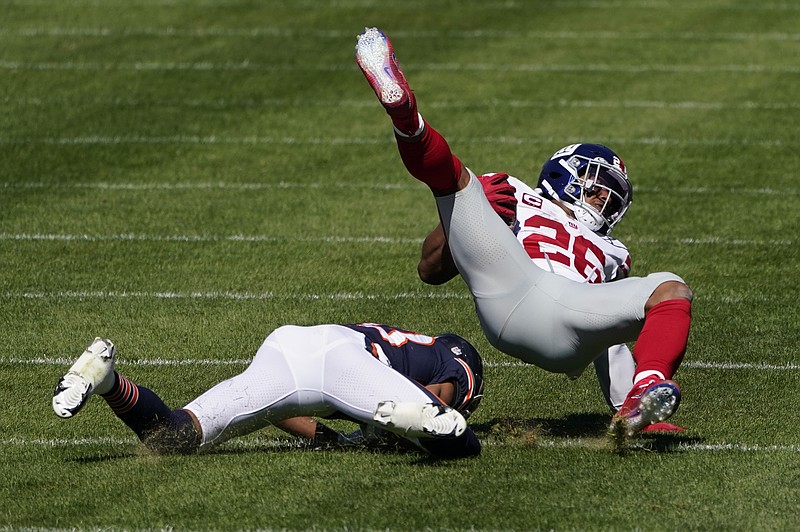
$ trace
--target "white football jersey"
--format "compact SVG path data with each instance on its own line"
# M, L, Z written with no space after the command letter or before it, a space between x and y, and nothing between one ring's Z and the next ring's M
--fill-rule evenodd
M614 238L597 234L584 225L567 215L562 209L517 178L509 177L508 182L516 189L517 207L517 219L514 229L518 239L536 265L545 270L579 282L596 283L608 282L627 277L630 271L631 262L630 255L625 245Z

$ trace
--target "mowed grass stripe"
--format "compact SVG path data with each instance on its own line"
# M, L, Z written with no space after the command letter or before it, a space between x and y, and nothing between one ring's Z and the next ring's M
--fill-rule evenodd
M18 95L0 98L0 102L8 105L27 106L70 105L111 106L140 108L146 106L157 106L222 109L253 108L302 109L345 107L363 109L373 109L377 104L370 99L346 100L279 99L259 98L227 98L157 99L108 96L104 98L34 97ZM541 100L502 100L487 98L479 101L463 100L458 101L426 100L425 106L432 109L517 108L534 108L551 109L558 108L645 109L726 111L733 110L776 111L800 110L800 102L752 101L675 101L653 100L573 100L563 99Z
M661 0L553 0L538 3L539 8L559 9L614 10L632 10L665 11L671 14L678 8L675 4ZM234 7L244 4L239 0L138 0L134 2L111 2L103 0L72 0L69 6L104 7L123 5L128 8L157 7L155 6L193 9L204 8L217 9L221 7ZM800 6L789 2L756 2L743 5L713 4L706 2L681 2L679 9L684 10L700 11L711 10L714 15L721 12L744 13L751 12L800 11ZM520 0L501 0L499 1L475 2L464 3L459 9L475 12L479 14L485 11L514 11L528 7L530 3ZM382 8L387 6L382 0L332 0L324 3L324 8L334 15L338 15L337 11L372 8ZM320 1L316 0L272 0L273 7L290 7L298 9L321 9ZM421 0L402 2L404 10L429 10L436 7L439 3ZM13 5L46 8L60 4L51 0L14 0Z
M377 138L349 137L293 137L251 136L237 137L212 134L208 135L184 135L162 136L131 135L127 136L90 135L66 137L0 137L0 145L113 145L169 145L176 144L199 145L272 145L297 146L303 149L309 146L320 145L393 145L395 141L391 137ZM688 138L641 137L637 138L609 138L605 141L614 145L627 145L704 147L751 146L769 148L792 147L800 145L800 140L791 137L766 139L745 137L737 138ZM479 145L560 145L570 140L564 138L544 137L489 136L491 137L452 137L452 144Z
M758 64L622 64L532 64L454 63L422 63L407 69L411 72L481 72L516 73L652 73L717 75L722 74L800 74L800 66L790 65ZM327 65L301 65L259 63L248 60L219 62L137 61L122 63L88 61L84 62L70 61L36 62L6 60L0 61L0 69L15 71L150 71L205 71L216 72L241 71L290 73L295 72L318 72L322 74L332 72L357 71L357 67L349 64Z
M765 41L788 42L800 41L800 33L774 32L706 32L690 31L668 32L635 31L625 32L611 30L601 31L539 31L533 30L521 31L512 29L496 30L489 29L459 30L428 30L392 30L392 39L479 39L530 39L598 41L603 40L619 41L624 40L665 40L671 42L676 40L709 42L718 41ZM340 39L353 37L357 31L301 29L294 29L278 27L229 27L213 26L202 28L162 27L117 28L113 27L57 27L0 28L0 36L11 35L34 38L47 37L139 37L190 38L222 37L253 38L273 37L282 39L296 37L319 39Z
M50 180L43 180L0 183L0 188L13 189L81 189L121 191L166 191L203 190L226 191L292 189L310 189L341 188L379 190L419 190L421 185L410 180L393 183L354 181L292 182L286 181L257 183L213 182L183 182L179 183L161 182L146 183L124 182L62 182L57 177ZM800 194L800 187L774 188L767 187L751 188L743 188L730 186L664 187L660 186L636 185L634 190L638 193L656 193L697 195L702 194L717 197L721 195L787 196ZM378 181L397 179L396 176L375 176Z
M49 447L100 446L116 445L123 446L140 446L140 441L134 437L127 438L107 437L63 438L33 438L16 437L0 439L0 446L7 447L19 446L26 447ZM752 453L800 453L800 445L764 445L741 443L718 443L708 444L685 442L679 442L665 446L664 450L676 452L697 452L710 453L729 452ZM525 443L526 446L544 449L577 449L606 452L610 449L610 443L597 438L578 438L560 439L540 438L531 443ZM308 448L307 444L297 439L292 440L281 437L272 438L256 437L257 438L231 440L224 443L224 448L243 449L259 449L264 448L285 449L293 449ZM489 448L515 445L488 439L481 444ZM630 450L647 450L652 447L645 443L628 445Z

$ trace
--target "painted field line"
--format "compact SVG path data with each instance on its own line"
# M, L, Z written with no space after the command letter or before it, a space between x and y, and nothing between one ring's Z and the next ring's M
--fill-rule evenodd
M214 367L237 366L245 366L250 363L251 359L217 359L213 358L199 359L167 359L163 358L141 359L123 359L117 360L116 365L121 366L144 367L176 367L187 366ZM68 368L74 362L76 357L71 358L63 357L49 357L45 355L41 355L30 359L26 359L17 357L5 358L0 358L0 365L64 366Z
M259 293L226 291L199 291L183 292L161 291L91 291L67 290L65 291L10 291L0 292L0 299L29 299L36 300L53 299L57 300L74 299L154 299L177 300L214 300L263 301L267 300L286 301L386 301L409 300L471 300L470 294L446 291L438 292L411 292L391 294L368 294L361 292L342 292L325 294L313 293L287 293L263 292ZM705 294L697 291L695 301L726 303L728 304L749 301L775 301L778 297L765 294ZM791 294L782 294L791 299Z
M344 236L327 236L311 237L293 236L246 235L211 236L207 235L154 235L132 234L99 235L77 234L14 234L0 233L0 241L51 241L68 242L72 241L83 242L172 242L185 243L242 242L298 242L355 244L383 244L418 245L423 242L423 238L405 238L378 236L348 237Z
M472 30L398 30L391 33L392 39L419 39L434 38L463 39L502 39L585 40L597 41L604 40L638 40L651 41L656 40L679 41L750 41L789 42L800 41L800 34L781 32L669 32L633 31L629 32L611 31L535 31L476 29ZM115 28L109 27L50 27L0 28L0 35L13 35L25 37L119 37L205 38L212 37L260 38L266 37L283 38L298 37L320 39L339 39L354 38L358 31L302 29L298 30L279 27L259 27L245 28L213 26L202 28L185 28L168 26L162 27Z
M723 362L703 361L688 360L681 363L680 367L686 369L703 369L726 370L768 371L795 371L800 370L800 364L793 363L777 364L753 363ZM510 360L506 362L485 362L484 366L495 368L535 368L535 366L519 361Z
M132 144L155 145L182 144L215 145L268 145L273 144L306 146L311 145L391 145L394 141L389 137L384 138L328 137L311 138L281 137L259 137L255 136L241 137L220 136L216 135L198 136L179 135L175 136L118 136L89 135L72 137L0 137L0 144L32 144L55 145L125 145Z
M685 64L663 64L619 65L595 63L591 64L508 64L482 63L425 63L407 66L406 71L453 72L545 73L618 73L627 74L650 73L685 74L795 74L800 73L800 66L788 65L744 64L701 65ZM120 63L102 62L35 62L4 60L0 61L0 69L18 71L151 71L183 71L216 72L243 71L283 73L302 72L320 72L325 73L355 71L356 67L349 64L300 66L296 65L256 63L246 59L239 61L215 62L176 62L144 61Z
M19 183L0 183L0 188L11 189L76 189L130 191L164 191L205 190L222 191L293 190L297 189L306 190L338 188L348 189L389 190L415 190L424 188L423 184L407 179L392 183L342 182L331 181L319 182L288 182L284 181L271 183L228 183L224 182L176 183L120 183L100 182L96 183L86 182L52 182L34 181ZM787 193L786 189L772 191L764 188L765 194L782 196ZM725 188L720 188L718 193L733 190L740 194L747 191ZM386 177L387 181L395 178ZM793 193L792 189L788 189L789 193ZM800 189L793 191L800 193Z
M98 299L104 300L123 299L186 300L276 301L387 301L410 300L470 300L471 296L467 294L450 292L432 293L366 294L358 292L346 292L326 294L306 293L279 294L271 292L255 293L226 291L164 292L129 291L53 291L49 292L39 291L8 291L0 293L0 299L49 300L75 300ZM778 296L759 294L729 295L696 293L695 302L707 302L730 305L746 302L766 302L779 300ZM782 294L786 299L792 299L791 294Z
M379 138L335 137L304 138L290 137L237 137L210 135L204 136L117 136L89 135L72 137L0 137L0 144L11 145L86 145L90 146L127 145L170 145L174 144L197 145L248 145L321 146L384 145L389 146L394 144L394 140L388 136ZM723 147L728 146L741 147L752 146L765 148L796 147L800 141L788 138L784 139L742 138L714 138L680 139L657 137L646 138L610 138L605 141L614 145L627 144L651 146L684 146L693 147L706 146ZM524 137L496 136L494 137L452 137L449 142L454 145L462 144L469 145L561 145L574 139L558 139L551 137Z
M152 235L127 233L104 235L41 233L0 233L0 241L38 242L150 242L199 243L242 242L248 243L297 242L332 244L377 244L400 245L417 245L422 244L423 238L404 238L374 235L357 237L339 236L321 236L309 237L297 236L245 235ZM746 239L726 238L713 236L701 238L675 238L633 237L625 239L627 242L654 245L756 247L760 246L775 247L794 247L798 242L790 239Z
M800 453L800 445L768 445L733 443L721 443L711 444L689 443L682 442L670 447L674 451L701 452L731 452L754 453ZM588 440L577 438L576 439L546 440L537 442L535 446L547 448L571 448L593 450L598 450L598 440ZM646 449L650 448L645 444L631 445L632 448Z
M44 447L55 448L89 446L107 446L111 445L140 447L139 439L132 437L125 438L113 437L55 438L36 438L13 437L0 439L0 447ZM690 443L678 443L669 448L676 452L696 452L711 453L728 452L751 453L800 453L800 445L767 445L723 442L710 444ZM257 449L264 448L294 448L301 449L305 447L301 439L271 438L257 437L253 438L231 440L223 444L221 448ZM533 448L552 449L581 449L601 452L606 450L598 446L598 439L576 439L543 439L529 446ZM502 447L506 444L493 441L488 441L483 444L489 447ZM647 444L631 445L632 448L647 449Z
M444 300L448 299L465 300L470 299L470 295L450 292L434 293L404 293L383 295L379 294L367 294L356 292L345 292L326 294L305 293L277 294L272 292L254 293L226 291L196 292L153 292L131 291L68 291L46 292L15 292L8 291L0 293L0 299L18 298L27 299L141 299L191 300L195 299L244 300L251 300L262 301L266 300L289 301L378 301L409 300Z
M145 359L122 359L117 361L117 365L137 367L157 367L204 366L212 367L219 366L243 366L248 365L251 359L228 359L206 358L184 359L151 358ZM689 369L740 370L751 371L795 371L800 370L800 364L791 363L779 364L751 363L700 361L689 360L682 363L680 368ZM74 362L75 358L59 357L51 357L44 354L31 358L12 357L6 358L0 358L0 365L62 366L68 367ZM485 367L497 369L520 368L533 369L537 367L517 360L510 360L502 362L484 362Z

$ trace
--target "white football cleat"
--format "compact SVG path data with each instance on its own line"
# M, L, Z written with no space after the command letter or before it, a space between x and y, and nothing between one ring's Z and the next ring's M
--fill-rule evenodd
M386 108L394 108L408 105L408 100L412 95L402 71L399 69L392 45L383 32L376 28L367 28L357 37L356 52L356 61L381 102Z
M391 117L396 130L402 137L410 137L420 135L424 127L424 122L418 112L415 97L397 61L392 44L383 32L377 28L366 28L357 38L355 57L358 65L380 102Z
M378 404L373 419L391 431L406 437L415 438L424 438L437 437L454 438L459 436L465 432L467 425L465 418L457 411L449 407L430 403L418 403L385 401Z
M52 403L53 409L58 416L64 418L69 418L75 415L95 392L101 394L109 392L114 383L115 353L115 348L112 342L98 337L93 340L84 352L58 382L54 389Z

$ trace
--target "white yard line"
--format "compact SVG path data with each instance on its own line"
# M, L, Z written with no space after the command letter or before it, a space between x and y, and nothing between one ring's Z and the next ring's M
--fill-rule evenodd
M796 453L800 452L800 445L767 445L736 443L717 443L707 444L679 442L671 448L675 451L704 452L710 453L717 452L767 453L774 453L778 452L791 453ZM586 440L579 438L574 439L548 440L537 442L536 446L547 448L572 448L594 450L598 450L597 440ZM633 448L646 448L645 444L632 445Z
M312 242L331 244L381 244L418 245L422 243L422 238L402 238L376 235L355 237L329 235L312 237L296 236L248 235L205 235L191 234L153 235L129 233L104 235L53 233L0 233L0 241L41 242L161 242L190 243L241 242ZM726 238L713 236L701 238L676 238L630 237L627 241L645 244L699 246L707 246L711 245L741 247L752 246L791 247L796 245L796 241L789 239L746 239Z
M86 446L140 446L139 440L132 436L128 438L110 437L61 438L35 438L15 437L0 439L0 447L47 447L52 448ZM728 452L751 453L800 453L800 445L768 445L737 443L697 443L679 442L670 448L676 452L696 452L711 453ZM253 439L243 439L226 442L223 447L231 447L243 449L274 448L302 448L302 441L277 438L259 438ZM541 439L530 447L549 449L581 449L595 451L603 450L598 446L598 439L589 439L576 438L572 439ZM488 447L503 447L503 443L488 441L483 444ZM646 444L632 445L632 448L646 448Z
M789 363L781 364L747 363L702 361L688 360L682 363L680 367L686 369L705 369L728 370L785 371L795 371L800 370L800 364ZM535 366L519 361L510 361L506 362L488 362L484 363L485 367L500 368L535 368Z
M83 299L143 299L188 300L281 301L385 301L408 300L468 300L472 297L465 293L443 291L439 292L419 292L388 294L369 294L361 292L343 292L323 294L317 293L286 293L264 292L257 293L228 291L195 291L189 292L159 291L137 291L133 290L109 291L66 290L64 291L10 291L0 292L0 299L58 300ZM749 301L761 302L776 300L782 296L772 296L765 294L710 294L696 293L696 301L733 304ZM785 297L790 298L792 294L785 294Z
M404 293L382 295L378 294L368 294L357 292L344 292L327 294L305 293L293 293L279 294L271 292L256 293L224 291L168 292L121 291L67 291L45 292L22 291L18 292L8 291L0 293L0 299L18 298L29 299L174 299L212 299L235 300L282 300L315 301L319 300L340 301L344 300L385 301L412 299L462 299L466 300L470 298L467 294L450 292Z
M349 237L341 236L330 236L308 237L298 236L282 237L266 235L225 235L221 236L205 235L155 235L133 234L94 235L84 234L48 234L44 233L16 234L0 233L0 241L52 241L67 242L71 241L86 242L245 242L282 242L286 241L299 242L312 242L327 243L406 244L419 245L424 241L420 238L402 238L379 236Z
M396 183L341 182L334 181L316 182L294 182L250 183L214 182L182 183L172 183L156 182L152 183L112 182L58 182L33 181L13 183L8 182L0 183L0 188L13 189L79 189L125 191L178 191L189 190L238 191L261 190L326 189L333 188L383 190L412 190L419 189L425 185L411 180L402 180ZM767 195L785 196L787 189L777 190L763 189ZM738 194L747 192L740 189L720 188L717 192L708 188L708 193L720 193L733 190ZM686 192L695 193L697 188ZM758 189L753 189L753 193L758 193ZM800 192L799 188L794 192ZM792 189L788 189L791 194Z
M154 358L148 359L119 360L117 364L123 366L171 367L176 366L245 366L250 363L250 359L219 359L211 358L177 359ZM727 362L699 361L690 360L682 363L680 368L687 369L739 370L752 371L795 371L800 370L800 364L789 363L781 364L749 363ZM0 358L0 365L60 366L68 367L74 360L74 358L59 357L52 357L45 355L39 355L32 358L11 357L7 358ZM522 368L535 370L536 366L515 360L510 360L506 362L484 362L484 367L496 369Z

